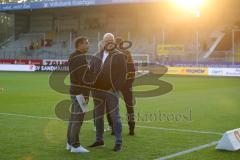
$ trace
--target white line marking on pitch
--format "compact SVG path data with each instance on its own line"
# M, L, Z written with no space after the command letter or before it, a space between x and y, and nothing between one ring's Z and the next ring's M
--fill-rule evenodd
M56 120L60 120L57 118L53 117L49 117L35 116L27 115L23 114L19 114L7 113L0 113L0 115L12 116L23 117L29 118L40 119Z
M169 128L155 127L145 126L137 125L138 128L145 128L159 130L172 131L185 132L194 133L207 134L222 135L223 135L223 133L208 131L202 131L194 130L180 129Z
M187 154L200 150L213 146L217 144L218 142L219 141L215 141L207 144L192 148L193 149L190 149L183 151L170 155L157 159L155 160L166 160L177 157L178 156L184 155Z
M27 118L40 119L55 120L62 120L56 117L50 117L38 116L34 116L22 114L18 114L8 113L1 113L0 111L0 115L12 116L23 117ZM91 123L91 121L90 121L86 121L84 122Z
M135 127L140 128L151 129L155 130L172 131L181 132L190 133L207 134L218 135L222 135L223 133L208 131L202 131L194 130L180 129L168 128L156 127L146 126L138 125ZM56 120L62 120L56 117L48 117L38 116L34 116L22 114L6 113L1 113L0 111L0 115L13 116L29 118L37 119L41 119ZM85 121L88 123L93 123L90 121ZM127 124L123 124L124 126L128 126Z

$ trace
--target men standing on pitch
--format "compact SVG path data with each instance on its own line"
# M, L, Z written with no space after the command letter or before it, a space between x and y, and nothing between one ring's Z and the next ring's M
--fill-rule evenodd
M70 88L71 99L72 101L71 115L68 127L67 136L67 150L70 150L71 152L78 153L84 153L89 152L89 151L81 146L80 143L79 137L80 129L82 125L84 118L84 104L86 104L88 100L89 93L89 89L85 83L84 82L83 78L85 74L88 69L88 65L86 59L86 54L88 50L89 46L88 39L84 37L80 37L76 39L75 43L75 47L76 51L70 55L68 62L69 66L70 78L71 83Z
M133 59L131 53L127 50L123 50L122 47L123 43L122 45L123 40L121 37L117 37L116 40L116 42L118 50L125 54L127 62L127 75L126 79L127 79L121 90L120 90L123 96L127 111L127 117L129 129L129 135L134 135L135 124L134 113L135 98L134 98L132 89L132 85L134 81L135 77L135 73L136 69L135 68Z
M90 147L95 147L104 146L104 141L103 137L104 129L104 116L106 105L108 105L113 125L113 129L115 133L115 145L113 149L116 152L121 151L122 147L122 127L119 110L119 91L122 87L125 82L126 70L126 63L125 56L120 52L115 49L111 51L107 49L106 45L114 42L114 36L110 33L106 33L103 38L103 42L105 47L103 51L97 55L101 61L91 62L90 70L95 70L93 71L99 73L95 82L94 87L95 89L91 92L94 99L94 108L96 124L96 140Z

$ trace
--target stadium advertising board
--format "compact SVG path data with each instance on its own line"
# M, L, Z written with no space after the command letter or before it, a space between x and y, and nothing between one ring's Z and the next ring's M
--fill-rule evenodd
M168 70L166 74L175 75L193 75L204 76L208 76L208 68L196 67L168 67Z
M0 59L0 64L30 64L41 65L43 61L41 60L35 60L21 59Z
M5 64L0 64L0 71L19 71L34 72L36 70L36 66L34 65L19 65Z
M168 70L166 74L171 75L186 75L195 76L193 75L200 76L209 76L236 77L240 77L240 68L216 68L198 67L168 67L167 66ZM49 72L54 71L68 71L69 69L67 64L67 60L44 60L43 63L45 64L41 65L35 64L37 65L32 64L26 65L28 64L0 64L0 71L27 71L31 72L36 71L45 71Z
M240 77L240 68L209 68L208 71L209 76L225 76L236 77Z
M38 2L32 2L20 3L16 3L0 4L0 10L4 11L11 10L18 10L35 9L53 8L62 7L67 7L82 6L93 5L95 4L95 0L58 0L52 1L48 0L50 1Z
M53 65L51 66L60 65L67 65L68 60L58 60L54 59L56 60L52 59L44 59L43 61L43 65Z
M240 148L240 129L236 129L234 130L228 131L224 133L220 141L219 140L217 147L216 145L216 149L220 150L235 151L239 150Z
M184 45L173 45L167 44L169 45L158 45L157 48L157 54L160 55L165 55L175 53L179 53L177 54L184 52Z
M38 65L35 67L35 71L40 72L40 71L45 72L60 71L66 72L65 71L67 72L69 70L68 66L60 65Z
M126 3L144 3L155 2L159 2L159 0L118 0L54 0L42 1L38 0L40 1L27 2L23 3L14 3L0 4L0 11L19 10L23 10L42 9L50 8L67 7L86 6L93 5L115 4Z

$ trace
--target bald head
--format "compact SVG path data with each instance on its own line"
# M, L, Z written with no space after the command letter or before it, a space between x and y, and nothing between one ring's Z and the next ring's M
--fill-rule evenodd
M114 35L111 33L106 33L103 37L103 41L109 40L114 41Z
M115 40L114 35L111 33L106 33L103 37L103 42L102 40L104 47L107 43L111 42L114 42Z

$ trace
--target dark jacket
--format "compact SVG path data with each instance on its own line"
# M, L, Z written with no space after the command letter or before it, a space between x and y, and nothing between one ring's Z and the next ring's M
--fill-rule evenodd
M135 74L136 70L133 58L130 51L126 50L120 50L121 52L125 54L126 59L127 63L127 69L126 80L126 84L125 82L124 87L131 87L135 79Z
M88 65L86 58L86 55L78 51L75 51L75 52L71 54L68 61L70 77L70 83L71 81L70 90L70 94L73 95L77 95L82 94L86 97L90 96L89 95L89 87L85 82L87 81L85 76L88 71L89 70Z
M125 55L120 52L116 50L111 53L109 53L109 54L105 61L103 65L102 64L103 52L98 53L95 58L91 59L90 69L94 76L95 76L95 80L93 86L94 88L104 90L108 90L112 89L117 91L121 89L126 81L127 65Z

